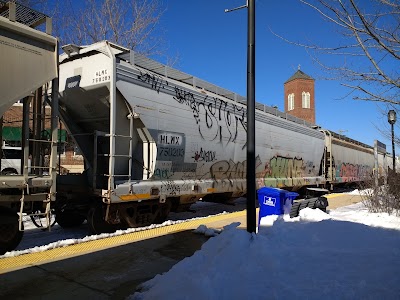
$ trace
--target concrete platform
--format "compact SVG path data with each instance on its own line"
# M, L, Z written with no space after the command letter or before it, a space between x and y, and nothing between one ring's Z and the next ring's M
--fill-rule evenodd
M331 210L344 206L346 206L360 202L363 200L361 196L357 195L343 194L329 194L327 196L329 204L328 209Z
M156 275L166 272L179 261L199 250L207 238L193 233L192 230L203 224L210 228L221 228L236 221L240 223L240 228L246 229L246 210L233 213L211 217L140 232L136 232L42 252L23 255L16 257L0 259L0 299L9 299L123 299L134 292L138 284L152 278ZM361 201L362 197L346 194L328 194L329 209L350 205Z

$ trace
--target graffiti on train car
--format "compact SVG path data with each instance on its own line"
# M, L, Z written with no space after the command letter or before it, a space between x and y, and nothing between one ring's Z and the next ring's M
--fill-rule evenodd
M169 85L168 81L162 80L164 79L160 76L155 74L151 74L147 72L144 72L140 71L140 73L137 78L143 82L150 84L152 89L153 89L159 93L161 89L164 89L166 85L167 86Z
M371 166L363 165L357 165L349 163L340 163L336 168L336 175L337 179L339 182L343 182L358 181L371 176L373 170Z
M280 178L287 177L285 178L300 177L302 174L303 162L302 158L295 158L276 156L271 159L270 162L271 173L271 177Z
M154 179L175 179L173 180L179 179L183 180L190 179L197 179L196 174L197 167L197 163L189 163L179 162L175 160L173 161L164 161L158 160L153 175Z
M221 160L211 165L209 174L202 176L206 178L210 175L213 180L213 187L222 190L229 187L230 189L241 190L246 190L246 185L245 181L247 172L247 160L236 162L229 160ZM262 164L261 160L258 155L256 158L256 168Z
M191 190L192 185L191 181L187 179L185 175L184 174L179 182L175 180L162 180L161 183L161 191L159 191L163 194L167 194L169 196L177 196L181 194L189 193Z
M205 140L216 141L221 143L225 142L227 144L231 142L235 142L238 136L239 130L240 127L247 131L245 116L245 109L234 104L217 98L202 95L200 100L196 101L194 94L188 91L175 87L175 95L173 98L179 103L190 107L197 125L200 136Z
M158 160L157 165L154 171L154 177L157 179L169 179L173 177L174 173L172 170L172 161L159 161Z
M276 179L276 185L279 186L291 185L296 186L307 184L307 178L303 177L309 177L316 176L315 171L316 169L312 161L304 161L303 158L297 157L289 157L281 156L277 155L272 158L266 163L263 171L262 171L264 182L262 185L267 185L271 184L270 179ZM259 182L260 185L263 182Z
M246 178L246 169L247 161L239 162L236 163L233 161L222 160L215 163L210 167L210 171L211 177L214 181L214 188L224 189L226 186L233 187L236 181L233 179L241 179ZM245 189L243 186L236 186L235 188L239 190ZM241 183L236 183L239 184Z
M159 168L156 168L154 171L154 177L157 179L168 179L172 178L174 174L171 170Z
M154 171L154 178L164 180L176 180L195 179L200 180L206 178L212 178L213 182L213 187L221 190L228 189L245 190L246 169L247 161L245 160L237 162L230 160L220 160L213 163L208 167L206 172L199 175L199 171L206 166L205 161L199 166L200 160L195 163L189 164L191 168L186 168L182 169L182 164L176 161L163 162L159 161ZM317 182L319 174L315 174L316 169L312 161L305 161L301 158L297 157L291 157L275 156L268 161L264 166L259 156L256 157L257 182L259 187L272 185L281 186L295 186L306 185L312 183L309 178L315 178Z
M208 150L203 150L203 148L200 148L200 152L196 150L193 157L194 161L199 162L212 162L216 160L216 151Z
M181 185L176 183L174 180L163 180L161 186L161 192L165 194L167 194L171 196L179 195L181 192Z

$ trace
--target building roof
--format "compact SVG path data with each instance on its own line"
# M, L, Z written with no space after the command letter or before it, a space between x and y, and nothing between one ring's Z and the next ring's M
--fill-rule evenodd
M310 76L306 74L302 71L299 68L285 83L285 84L293 80L298 79L302 79L313 80L315 79Z

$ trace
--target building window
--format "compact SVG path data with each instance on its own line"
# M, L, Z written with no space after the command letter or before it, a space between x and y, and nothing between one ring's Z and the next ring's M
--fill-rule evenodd
M292 93L288 95L288 111L290 111L294 109L294 93Z
M310 93L308 92L304 92L303 90L302 95L302 108L310 108Z
M57 153L62 156L66 155L65 154L65 143L63 142L59 143L57 143Z
M77 156L83 155L82 154L82 152L81 152L79 147L75 145L74 148L74 154L72 155Z

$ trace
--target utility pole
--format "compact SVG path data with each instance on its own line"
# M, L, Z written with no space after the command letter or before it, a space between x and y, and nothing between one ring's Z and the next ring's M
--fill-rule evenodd
M338 131L340 137L343 139L344 135L342 134L349 131L348 130L344 130L340 129Z
M397 119L395 110L389 110L388 115L388 122L391 126L392 145L392 152L393 158L392 156L393 162L393 173L396 173L396 165L395 161L396 161L395 155L395 151L394 134L394 124L395 124Z
M225 13L244 8L248 8L248 34L247 57L247 144L246 142L247 150L247 200L246 204L247 212L247 231L251 233L256 232L256 182L255 175L256 177L255 162L255 0L247 0L247 4L233 9L225 9Z

